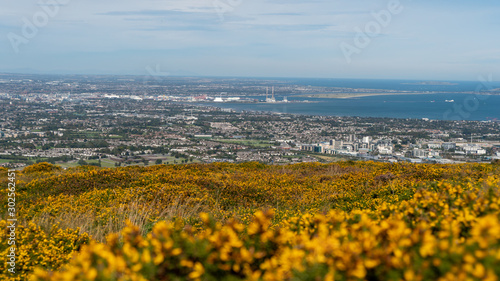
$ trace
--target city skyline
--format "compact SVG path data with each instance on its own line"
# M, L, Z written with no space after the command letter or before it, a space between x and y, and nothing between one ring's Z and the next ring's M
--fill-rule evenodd
M28 4L9 2L3 4L0 23L0 72L63 74L89 74L263 77L300 77L369 79L462 80L475 81L479 75L491 75L496 82L500 74L500 58L499 39L493 34L500 22L496 17L500 9L500 5L492 0L474 4L467 1L441 1L437 3L429 1L358 1L354 3L347 1L232 1L218 0L210 1L108 1L104 3L96 1L79 2L66 0L49 0Z

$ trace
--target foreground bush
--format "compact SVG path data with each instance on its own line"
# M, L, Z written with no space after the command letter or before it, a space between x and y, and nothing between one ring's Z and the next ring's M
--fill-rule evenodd
M15 248L16 257L15 266L16 270L15 274L8 272L7 256L11 246L7 243L10 233L7 228L8 222L5 220L0 220L0 256L2 257L0 265L0 280L27 280L29 274L33 271L35 267L41 267L54 270L58 269L63 265L69 262L73 254L79 250L81 246L89 243L90 239L88 234L79 234L79 230L63 230L55 226L47 231L42 230L41 228L33 223L26 225L16 225L16 233Z
M499 273L498 225L500 201L499 182L500 166L488 164L439 165L393 164L362 162L343 162L329 165L305 164L282 166L269 166L256 163L235 164L185 165L104 169L89 167L61 170L55 166L40 164L16 174L16 199L18 220L30 222L19 228L19 260L16 275L7 275L4 260L0 280L12 277L25 281L37 266L36 278L43 280L321 280L397 280L472 279L494 279ZM1 232L1 255L6 256L6 233ZM0 185L7 186L6 171L0 170ZM0 201L7 202L6 193L0 191ZM1 204L0 214L5 214L6 204Z
M145 238L137 226L129 225L122 231L122 240L116 235L109 235L106 244L92 243L86 247L60 272L37 270L34 280L378 280L496 280L500 273L500 193L498 176L492 176L481 182L456 184L452 181L444 181L433 187L419 190L412 199L394 204L382 204L378 210L332 211L326 214L308 214L290 218L282 222L280 227L272 227L273 211L257 212L247 226L231 219L224 224L215 221L206 214L200 214L204 225L200 231L182 223L159 222Z

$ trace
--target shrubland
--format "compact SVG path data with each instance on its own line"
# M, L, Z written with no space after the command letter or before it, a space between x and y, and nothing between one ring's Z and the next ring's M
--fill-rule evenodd
M18 274L10 275L5 270L5 264L0 265L2 277L39 280L439 280L461 279L480 280L496 280L500 273L500 166L491 164L434 165L428 164L357 162L341 162L333 164L300 164L284 166L270 166L257 163L168 165L106 169L94 167L82 167L65 170L46 163L36 164L18 172L16 197L18 202L19 232ZM2 229L0 248L2 259L7 253L7 232ZM1 185L6 186L6 170L0 170ZM6 214L5 203L0 209L0 214ZM6 193L2 192L1 200L6 203ZM1 223L5 230L6 220Z

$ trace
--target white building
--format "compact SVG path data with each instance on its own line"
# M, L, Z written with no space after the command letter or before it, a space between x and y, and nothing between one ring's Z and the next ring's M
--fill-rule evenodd
M432 149L440 149L442 145L441 143L437 143L433 142L434 143L428 143L428 147Z
M437 157L441 155L440 154L438 151L430 151L429 154L429 156L433 157Z
M427 151L420 149L414 149L412 154L413 154L414 157L421 158L427 157L429 155L428 151Z
M456 149L456 143L443 143L442 145L442 149L445 150L452 150Z
M391 146L380 145L376 147L378 148L377 149L380 154L388 155L392 154L393 151L393 147Z
M463 148L466 154L473 155L484 155L486 154L486 150L483 148L479 146L475 145L468 145L464 147Z

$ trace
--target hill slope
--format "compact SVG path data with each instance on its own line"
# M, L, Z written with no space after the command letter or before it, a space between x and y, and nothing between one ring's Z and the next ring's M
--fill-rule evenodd
M21 236L20 247L29 247L34 255L19 258L26 277L37 264L47 269L57 269L69 261L68 253L78 253L64 272L56 275L40 271L36 274L43 280L120 280L120 276L128 276L124 280L162 280L179 278L183 280L219 280L262 279L266 280L331 278L338 279L433 279L458 276L480 279L500 274L499 166L487 164L442 165L392 164L365 162L344 162L333 164L304 164L285 166L268 166L256 163L164 166L102 169L88 167L66 170L47 164L34 165L17 174L18 215L25 223L24 232L37 234ZM31 236L38 235L61 246L67 244L64 258L55 258L59 252L53 249L46 254L55 256L42 264ZM7 255L7 231L1 238L0 253ZM111 235L105 244L104 236L123 230L121 238ZM92 237L90 246L80 246L89 243L87 233ZM88 266L107 270L88 270ZM7 185L5 171L2 184Z

